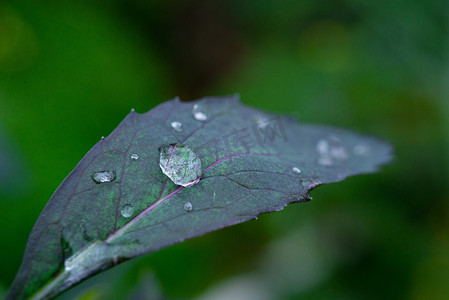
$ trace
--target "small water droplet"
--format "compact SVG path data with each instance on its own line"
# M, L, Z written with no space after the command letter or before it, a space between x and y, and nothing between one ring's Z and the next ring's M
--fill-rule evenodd
M204 113L204 109L197 104L195 104L192 111L194 118L199 121L205 121L207 120L207 116L205 112Z
M184 210L188 212L191 212L193 210L193 206L191 202L186 202L184 205Z
M327 141L325 140L319 140L316 147L318 153L321 155L327 155L329 150L329 146Z
M163 173L172 180L175 184L184 186L185 187L189 187L199 182L202 171L201 161L198 157L188 146L181 144L171 144L160 148L160 160L159 165Z
M300 174L302 172L299 168L295 167L293 167L292 170L295 174Z
M133 206L129 204L124 204L126 205L123 205L120 212L123 217L128 218L132 216L134 212L134 208Z
M100 171L102 172L97 172L92 174L91 177L94 182L98 184L111 182L115 180L116 178L116 172L114 171Z
M135 109L133 108L131 108L131 112L135 112Z
M334 162L344 160L348 158L348 155L342 141L338 138L333 136L332 137L318 141L316 146L316 150L320 156L317 161L319 165L328 166L333 165Z
M178 132L182 132L183 131L182 127L182 123L181 123L177 121L173 121L175 122L171 122L171 124L170 124L173 129Z
M137 154L131 154L130 157L132 160L138 160L139 159L139 155Z

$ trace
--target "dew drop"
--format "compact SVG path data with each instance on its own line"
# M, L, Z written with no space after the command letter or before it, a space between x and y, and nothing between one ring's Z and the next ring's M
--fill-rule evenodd
M184 210L188 212L191 212L193 210L193 206L191 202L186 202L184 205Z
M201 161L198 157L188 146L181 144L170 144L172 145L167 145L160 148L160 160L159 165L163 173L173 181L176 185L180 185L185 187L189 187L199 182L202 171Z
M130 157L132 160L138 160L139 159L139 155L137 154L131 154Z
M337 160L344 160L348 158L345 147L341 145L335 145L330 147L330 152L329 152L331 157Z
M171 122L171 124L170 124L173 129L178 132L182 132L183 130L182 125L183 124L177 121L173 121L175 122Z
M325 140L319 140L316 147L318 153L321 155L327 155L329 150L329 146L327 141Z
M124 204L126 205L123 205L120 212L123 217L128 218L132 216L134 212L134 208L133 206L129 204Z
M199 121L205 121L207 120L207 116L202 108L197 104L195 104L192 111L194 118Z
M295 167L293 167L292 170L295 174L300 174L302 172L299 168Z
M116 172L114 171L100 171L102 172L97 172L92 174L91 177L94 182L98 184L111 182L115 180L116 178Z
M317 161L319 165L328 166L333 165L337 161L347 160L348 156L345 146L343 144L342 140L334 136L332 136L331 138L319 140L316 146L316 150L319 155L319 157Z

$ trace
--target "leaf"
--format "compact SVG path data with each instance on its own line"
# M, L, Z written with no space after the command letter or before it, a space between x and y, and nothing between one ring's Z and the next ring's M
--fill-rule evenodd
M273 115L242 105L236 96L226 97L211 97L185 104L177 99L164 103L142 115L132 111L112 133L94 146L57 189L38 219L29 238L21 267L8 295L9 299L20 299L32 297L36 299L52 297L92 275L126 260L211 231L256 218L257 214L281 210L289 203L309 201L308 192L319 184L339 181L350 175L373 172L380 165L389 161L391 149L388 144L372 137L366 137L343 130L321 126L301 124L290 117ZM177 176L186 186L177 186L162 172L161 168L172 178ZM191 170L200 174L199 181L189 176ZM199 159L182 170L186 160Z

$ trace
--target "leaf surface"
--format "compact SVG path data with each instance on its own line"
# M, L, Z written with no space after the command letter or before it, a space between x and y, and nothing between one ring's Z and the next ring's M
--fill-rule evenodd
M308 192L320 184L339 181L351 175L374 172L379 165L390 161L391 149L388 144L378 139L328 127L302 124L290 117L273 115L241 104L236 96L223 97L210 97L184 104L177 99L166 102L142 115L132 111L113 132L94 146L67 177L53 195L38 219L29 238L21 267L8 295L9 299L50 298L88 277L126 260L211 231L256 218L257 214L281 210L289 203L309 201ZM200 180L187 187L175 185L162 171L160 165L160 150L174 144L187 146L201 161ZM187 158L193 155L189 152Z

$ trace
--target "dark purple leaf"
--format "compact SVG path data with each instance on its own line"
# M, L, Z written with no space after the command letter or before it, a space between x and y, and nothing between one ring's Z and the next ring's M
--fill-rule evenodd
M389 161L391 149L388 144L375 138L363 136L343 130L299 123L291 117L277 116L242 105L235 96L229 97L211 97L189 103L183 103L176 99L162 104L145 114L138 114L132 111L112 133L95 145L57 189L37 221L29 238L21 268L8 295L8 299L39 298L52 297L88 277L126 260L217 229L253 219L259 214L283 209L287 204L309 200L308 192L320 184L339 181L351 175L373 172L380 165Z

